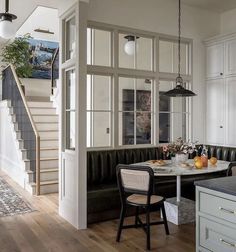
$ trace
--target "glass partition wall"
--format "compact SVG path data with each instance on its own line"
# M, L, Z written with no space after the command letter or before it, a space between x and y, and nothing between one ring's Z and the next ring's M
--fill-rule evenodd
M93 22L89 22L87 30L87 148L112 148L144 146L150 146L175 140L178 136L186 140L190 139L191 135L191 98L170 98L163 96L164 92L174 87L177 70L177 38L158 34L117 27ZM186 87L191 88L192 76L191 66L192 46L192 41L184 38L181 47L181 72L186 82Z

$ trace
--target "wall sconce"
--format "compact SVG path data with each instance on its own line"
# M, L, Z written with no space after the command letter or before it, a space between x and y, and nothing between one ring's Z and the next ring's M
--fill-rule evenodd
M125 44L124 46L124 50L126 54L131 56L135 54L135 47L138 45L135 45L135 40L139 38L138 36L128 35L124 37L124 38L128 40Z

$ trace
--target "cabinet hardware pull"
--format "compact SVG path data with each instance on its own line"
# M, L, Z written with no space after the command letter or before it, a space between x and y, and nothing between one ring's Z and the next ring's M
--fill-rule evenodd
M220 238L220 241L224 244L231 247L236 247L236 244L231 243L224 240L225 239Z
M230 214L235 214L236 216L236 211L226 209L222 207L219 207L219 210L223 211Z
M223 128L223 126L220 126L220 128Z

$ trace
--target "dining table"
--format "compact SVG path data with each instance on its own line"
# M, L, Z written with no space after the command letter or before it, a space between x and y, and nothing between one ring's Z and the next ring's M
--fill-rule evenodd
M161 162L153 160L149 160L144 162L135 163L131 165L144 166L148 166L152 168L154 172L154 176L160 177L163 176L176 176L176 197L166 199L165 205L167 214L167 219L177 225L194 221L195 220L195 205L194 201L181 197L181 177L184 176L197 175L201 174L214 173L228 170L229 163L231 162L220 160L219 159L215 165L209 163L207 167L204 167L198 170L194 165L194 160L189 158L186 162L182 163L177 163L170 160L166 160ZM194 213L190 214L193 210Z

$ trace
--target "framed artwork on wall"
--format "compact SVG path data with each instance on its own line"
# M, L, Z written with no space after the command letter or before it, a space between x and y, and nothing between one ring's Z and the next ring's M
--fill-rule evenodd
M59 43L57 42L33 39L29 39L29 48L31 57L30 58L30 63L32 64L33 70L32 77L30 78L43 79L51 79L51 65L54 55L56 51L59 46Z

